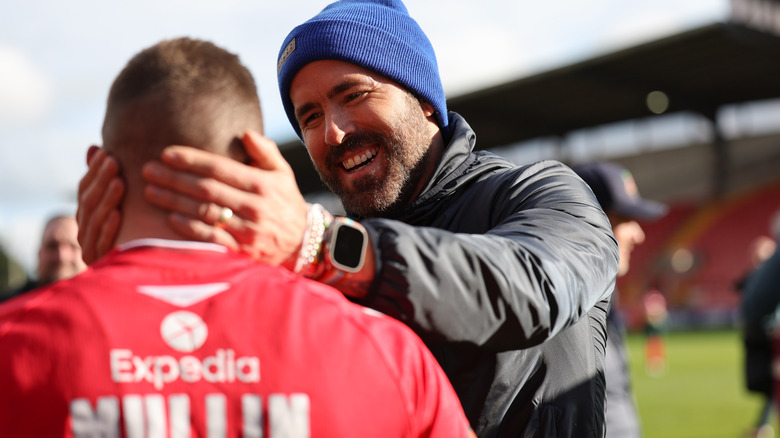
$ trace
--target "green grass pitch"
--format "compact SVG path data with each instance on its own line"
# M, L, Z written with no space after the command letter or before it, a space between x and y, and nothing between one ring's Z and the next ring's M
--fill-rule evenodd
M658 376L649 375L645 368L644 349L645 338L643 334L630 334L627 340L630 354L632 378L645 438L743 438L758 418L763 401L760 395L747 392L744 386L743 369L743 349L738 331L717 331L672 332L663 334L667 369ZM773 411L772 426L777 429L777 414Z

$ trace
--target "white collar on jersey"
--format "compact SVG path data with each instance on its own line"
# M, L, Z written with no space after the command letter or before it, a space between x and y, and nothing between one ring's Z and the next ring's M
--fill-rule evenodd
M180 307L186 307L230 289L230 283L221 282L219 283L172 285L139 285L135 288L138 292ZM209 251L225 253L228 249L221 245L210 243L149 238L131 240L117 247L119 251L124 251L132 248L147 247Z
M174 249L197 250L212 251L224 253L227 252L227 247L218 244L193 241L185 241L151 238L140 239L132 240L118 246L118 251L124 251L133 248L149 246Z

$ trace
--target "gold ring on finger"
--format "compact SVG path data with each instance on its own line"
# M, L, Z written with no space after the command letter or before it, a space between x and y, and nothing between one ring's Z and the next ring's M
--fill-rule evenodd
M223 229L227 227L228 223L233 216L233 210L227 207L222 207L219 212L219 216L215 224L216 227Z

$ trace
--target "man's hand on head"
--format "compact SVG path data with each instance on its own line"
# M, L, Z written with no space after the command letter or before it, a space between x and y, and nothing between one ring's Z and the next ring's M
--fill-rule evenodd
M170 146L163 151L162 162L147 163L143 169L143 175L148 184L145 191L146 200L155 205L171 211L170 222L173 228L185 238L218 243L247 254L259 261L277 265L294 263L301 245L306 225L307 205L297 185L292 169L284 159L274 142L253 131L248 131L243 137L244 146L251 159L249 166L226 157L186 146ZM232 216L226 221L220 219L224 207L232 210Z
M82 250L82 257L87 264L91 264L107 253L113 246L118 232L121 219L119 208L125 190L124 184L119 175L119 166L116 160L101 148L93 145L88 149L87 156L88 171L80 181L78 191L78 208L77 212L78 230L78 240Z

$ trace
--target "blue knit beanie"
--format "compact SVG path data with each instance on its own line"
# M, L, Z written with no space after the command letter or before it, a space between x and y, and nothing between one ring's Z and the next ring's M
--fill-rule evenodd
M314 17L292 30L283 43L279 54L277 68L280 93L288 118L300 138L301 134L290 98L290 84L299 70L309 63L319 60L336 60L348 62L380 74L396 82L433 106L439 127L446 132L448 125L446 101L438 70L437 62L432 45L416 21L410 17L406 8L401 0L340 0L329 5Z

